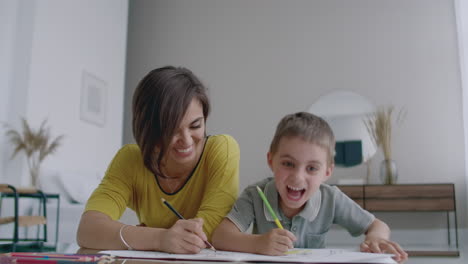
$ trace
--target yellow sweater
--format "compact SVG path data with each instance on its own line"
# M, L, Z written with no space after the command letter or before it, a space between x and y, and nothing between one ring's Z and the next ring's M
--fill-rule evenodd
M199 162L193 173L185 184L177 193L169 195L163 192L156 181L154 176L144 165L139 147L135 144L129 144L122 147L111 162L102 181L87 202L85 211L92 210L99 211L108 215L115 220L120 219L127 206L135 211L140 222L149 227L169 228L179 219L161 202L161 198L165 199L187 219L194 218L204 218L204 231L210 239L213 231L230 210L237 198L239 181L239 164L240 154L239 147L235 139L228 135L209 136Z

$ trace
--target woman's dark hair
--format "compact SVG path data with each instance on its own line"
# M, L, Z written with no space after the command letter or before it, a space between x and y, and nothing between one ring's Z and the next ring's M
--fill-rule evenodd
M154 175L165 176L161 171L160 166L163 157L170 143L172 138L193 98L195 98L200 102L203 108L203 114L206 122L210 109L210 105L205 86L201 82L190 70L180 67L167 66L150 71L139 83L134 93L132 106L133 114L132 126L134 137L141 151L146 168L150 170Z

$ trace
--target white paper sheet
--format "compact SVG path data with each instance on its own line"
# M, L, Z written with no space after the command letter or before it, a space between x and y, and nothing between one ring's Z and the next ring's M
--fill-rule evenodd
M162 260L188 260L229 261L233 261L254 262L258 261L267 262L275 262L318 263L328 263L332 262L337 263L396 263L392 258L392 254L380 254L356 252L342 249L301 249L297 248L289 251L287 255L283 256L270 256L246 253L223 251L218 250L214 251L206 249L197 254L174 254L152 251L142 251L112 250L102 251L99 253L113 255L118 257L127 258L159 259Z

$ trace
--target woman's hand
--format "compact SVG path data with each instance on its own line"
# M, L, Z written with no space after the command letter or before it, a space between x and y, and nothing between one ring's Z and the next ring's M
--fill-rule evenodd
M293 248L293 243L297 238L290 231L282 229L276 228L278 229L273 229L267 233L258 236L258 242L256 243L257 247L255 251L258 254L271 255L276 256L285 255L285 252L292 248Z
M187 254L194 254L199 253L201 249L206 248L204 241L208 240L207 239L206 235L203 231L203 219L197 218L198 219L183 220L179 220L170 228L165 230L160 238L161 251L172 253Z
M408 258L408 254L402 249L398 243L385 239L377 237L371 237L367 236L365 241L360 245L360 250L363 252L375 253L379 253L394 254L393 259L399 263L405 262Z

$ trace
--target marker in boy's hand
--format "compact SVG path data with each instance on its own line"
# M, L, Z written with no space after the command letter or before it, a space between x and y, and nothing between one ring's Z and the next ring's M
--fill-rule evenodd
M275 222L278 228L271 230L260 237L266 241L260 241L257 254L274 255L285 255L286 250L293 248L293 243L297 238L290 232L284 229L282 225L274 211L265 195L259 186L256 186L257 191Z
M294 234L289 231L284 229L277 228L271 230L265 234L259 235L259 240L257 244L256 254L279 256L284 255L290 249L294 247L293 243L297 240Z

